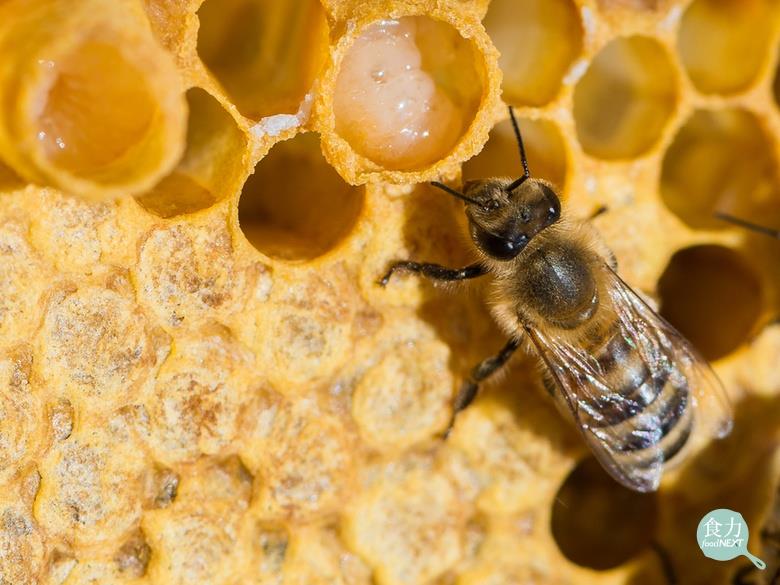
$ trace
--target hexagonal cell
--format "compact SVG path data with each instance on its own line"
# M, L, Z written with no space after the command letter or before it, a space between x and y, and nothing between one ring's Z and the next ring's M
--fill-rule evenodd
M334 97L334 110L337 132L359 154L387 169L412 170L422 168L446 156L467 131L477 111L482 93L482 74L479 54L473 43L465 38L451 25L425 16L409 16L398 19L379 21L367 26L349 49L340 65Z
M487 32L501 53L499 63L504 75L502 88L504 100L509 104L539 106L549 102L556 96L565 74L581 51L583 32L579 12L572 0L492 0L484 22Z
M754 271L740 254L731 249L716 245L701 245L683 249L674 254L659 281L660 313L699 349L704 357L712 361L728 355L748 340L762 312L763 298L761 283Z
M217 101L203 89L193 88L187 92L189 115L186 149L184 156L175 170L151 190L136 197L137 202L148 211L158 216L166 218L207 208L232 193L242 169L242 162L247 140L232 118Z
M675 108L678 92L674 69L668 55L662 45L650 38L636 35L617 39L608 44L595 58L575 89L573 111L578 137L583 149L590 155L605 159L624 159L636 157L649 150L660 137Z
M654 493L644 494L630 490L615 482L602 468L594 458L589 457L578 464L559 489L554 501L551 518L551 528L553 537L564 556L576 564L599 570L605 570L621 565L642 552L650 545L653 538L658 514L657 500Z
M765 225L780 225L780 193L777 186L777 165L772 153L774 148L756 116L743 109L724 109L715 111L697 110L685 123L666 152L662 167L660 193L666 206L689 226L698 229L728 229L730 225L713 217L713 212L720 211Z
M333 248L348 234L358 218L363 202L363 189L348 185L325 160L320 151L318 134L302 134L292 139L276 144L258 164L253 175L246 182L241 194L238 213L241 230L252 245L265 255L284 260L308 260L324 254Z
M42 113L40 136L48 156L54 163L80 175L91 175L120 158L131 145L142 140L152 122L155 110L153 99L146 88L142 73L128 63L117 48L103 43L94 42L82 45L69 59L60 65L60 74L51 89ZM95 83L98 70L102 81L99 85Z
M448 478L439 472L430 472L426 475L411 471L399 481L384 481L371 491L362 493L352 498L343 521L342 530L346 546L359 554L373 570L377 585L396 585L417 583L446 582L443 575L455 566L462 554L463 506Z
M328 42L328 28L323 7L315 0L291 0L283 2L272 0L206 0L197 12L200 24L197 46L199 56L223 87L232 101L244 116L255 119L274 114L297 112L300 104L309 90L327 54Z
M549 180L563 191L566 182L567 156L565 144L555 123L544 119L533 120L527 119L518 120L532 176ZM463 169L464 180L492 177L519 177L523 172L518 146L510 119L497 124L491 131L489 139L481 153L464 164Z
M184 111L178 81L172 68L149 66L144 59L161 57L142 54L152 49L139 42L126 46L106 32L95 32L59 59L45 63L39 60L39 68L47 67L51 78L45 92L32 108L37 144L33 144L35 161L51 181L77 186L74 190L90 195L91 191L112 188L147 180L170 166L180 152L180 141L184 126ZM158 80L156 68L163 70L166 77Z
M692 82L699 91L706 93L734 93L749 88L756 78L769 53L769 45L773 34L774 10L769 0L695 0L688 8L681 19L678 35L678 49L683 64Z

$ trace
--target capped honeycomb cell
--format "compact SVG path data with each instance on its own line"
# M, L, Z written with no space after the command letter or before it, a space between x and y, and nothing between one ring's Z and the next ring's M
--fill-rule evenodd
M37 304L47 285L48 266L29 242L29 225L9 218L0 223L0 332L7 344L15 339L19 341L30 338L30 332L33 326L33 309Z
M369 585L373 582L370 571L359 557L345 548L335 529L329 526L302 526L292 531L251 517L246 524L247 541L251 543L253 561L242 582L248 585L266 585L272 583L288 583L296 585Z
M660 313L693 343L707 360L715 360L731 353L748 340L762 312L763 294L761 284L755 272L739 253L726 247L714 245L700 245L679 250L671 259L658 284L658 292L661 300Z
M769 46L773 36L773 28L777 18L776 7L768 0L696 0L688 6L681 20L678 32L677 46L683 64L691 80L698 90L704 93L735 93L749 88L756 78L769 55Z
M237 435L238 415L247 400L247 380L230 374L252 360L223 327L212 325L199 330L194 339L179 337L157 376L153 393L148 402L149 429L148 440L150 448L161 462L171 465L195 460L202 454L212 455L225 451Z
M439 342L413 340L385 355L363 375L354 391L352 402L352 412L364 438L377 449L390 450L403 449L430 436L445 426L450 418L453 381L447 367L450 352ZM425 357L415 359L411 354Z
M41 572L44 562L45 543L44 538L28 506L19 500L17 494L8 494L0 506L0 582L18 585L38 585Z
M189 481L183 481L176 501L172 506L145 514L142 527L150 552L147 575L151 582L175 585L186 585L192 583L238 583L241 567L237 560L241 550L237 545L242 514L246 511L251 491L251 479L235 457L224 461L202 460L195 468Z
M298 261L313 259L330 251L353 229L363 205L363 189L350 186L325 161L320 151L318 136L312 133L299 135L276 145L258 165L243 187L239 202L238 217L241 230L252 245L266 256L283 260Z
M543 105L555 98L565 75L581 52L583 31L578 8L572 0L493 0L483 22L489 35L501 53L499 64L503 72L503 98L508 104L538 106Z
M291 583L303 585L371 585L374 581L370 570L358 555L350 552L344 546L333 527L317 528L301 528L294 534L288 556L289 560L286 575Z
M449 440L463 458L479 488L474 502L481 512L492 515L517 514L547 504L549 491L561 482L561 451L566 449L565 434L570 428L549 403L543 403L537 399L532 388L514 373L510 371L508 389L501 397L489 395L459 415ZM527 420L517 420L508 403L512 399L520 400L522 410L530 415ZM535 441L539 427L548 430L543 441ZM534 443L533 447L520 447Z
M309 400L294 404L278 396L261 396L248 413L243 434L244 447L241 453L242 459L257 477L253 508L261 517L270 520L312 521L333 514L339 507L353 479L350 443L342 428L341 422L323 412Z
M698 110L692 114L678 132L663 158L660 191L664 203L685 223L696 229L726 229L729 225L713 217L714 211L727 213L765 225L780 225L780 194L776 185L777 163L772 153L773 147L759 119L747 109L725 108L717 110Z
M41 448L47 446L40 444L46 436L43 406L40 394L40 388L31 380L33 357L31 348L27 346L19 346L0 356L0 485L6 483L25 463L39 455Z
M238 181L242 178L243 158L247 140L233 119L220 103L203 89L193 88L186 93L189 114L185 154L175 169L151 190L136 197L137 202L148 211L166 219L182 214L195 212L208 207L228 196L238 189Z
M40 212L32 221L29 235L32 244L61 270L71 270L76 271L89 270L104 259L104 254L110 246L101 243L101 236L106 239L106 244L117 237L116 211L114 202L94 202L66 195L50 188L42 193L40 199Z
M534 120L526 119L518 119L519 124L530 170L533 176L548 180L559 188L562 196L566 183L567 160L568 156L565 144L555 122L543 119ZM505 120L497 124L491 131L489 139L481 153L463 165L463 175L465 180L493 177L520 177L523 172L518 145L510 120Z
M421 169L447 156L467 131L473 121L483 93L483 76L480 71L481 64L474 45L449 24L426 16L407 16L375 22L361 30L340 63L334 91L333 114L335 118L335 130L355 152L386 169L401 170Z
M412 471L399 480L381 485L352 502L344 529L346 542L362 556L373 569L378 585L402 585L428 582L442 575L458 561L462 553L462 545L459 537L460 525L463 521L455 491L446 478L440 474L432 474L423 479L422 474Z
M182 153L186 110L179 76L169 55L155 41L138 7L126 2L108 3L90 0L76 4L59 0L47 0L41 3L17 0L3 4L0 22L9 23L0 28L0 46L5 54L13 56L0 71L0 93L6 106L0 112L0 156L21 175L28 179L54 185L64 190L97 199L133 193L149 187L172 167ZM57 28L42 24L51 21L58 22Z
M146 457L121 417L115 417L106 428L72 435L67 441L55 444L40 462L41 486L35 501L34 515L48 534L55 534L67 539L75 546L89 546L109 543L125 538L137 527L141 517L142 497L146 467Z
M80 407L108 412L132 399L145 378L145 367L154 361L153 342L148 333L145 320L136 306L117 292L104 288L86 286L81 288L71 287L52 293L43 324L47 342L41 346L39 368L47 384L53 389L66 395Z
M281 2L273 0L205 0L198 12L199 26L197 48L199 56L223 87L232 101L244 116L255 119L270 115L297 112L306 94L311 88L319 69L327 54L328 29L324 11L317 0L296 0Z
M216 314L229 314L235 311L242 298L256 284L258 277L266 270L259 264L239 265L232 254L233 243L225 223L208 220L202 224L183 222L155 228L140 237L138 255L139 259L138 272L134 275L140 287L139 299L168 326L193 325L214 318ZM151 258L155 258L156 269L151 270Z
M277 391L292 396L310 395L311 391L333 379L351 358L350 349L365 333L360 326L360 315L365 307L356 287L354 273L343 269L343 265L337 264L330 267L307 271L307 278L291 280L291 274L298 274L299 267L292 268L292 273L276 268L273 286L253 312L242 316L251 344L257 348L255 357L263 363L274 365L262 371L265 380ZM278 339L280 344L263 343L268 339Z
M626 159L642 155L658 141L675 108L678 94L677 80L667 50L652 38L637 35L615 39L598 53L575 88L573 111L578 137L584 151L593 156L605 159Z

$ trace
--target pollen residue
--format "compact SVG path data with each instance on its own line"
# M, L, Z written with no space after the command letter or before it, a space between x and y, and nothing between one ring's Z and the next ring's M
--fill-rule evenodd
M450 25L425 17L404 17L399 19L378 21L367 27L352 45L342 62L335 93L334 109L337 131L356 152L388 169L413 170L435 162L451 151L468 128L476 112L481 89L473 47Z

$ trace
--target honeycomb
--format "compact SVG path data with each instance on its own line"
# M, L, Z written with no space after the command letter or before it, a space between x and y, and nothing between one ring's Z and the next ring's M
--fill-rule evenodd
M780 569L780 242L713 219L715 210L780 228L778 5L766 0L6 0L0 2L0 437L0 583L4 585L527 585L776 583ZM629 493L607 477L544 393L533 358L520 355L460 417L448 439L442 440L455 391L472 366L505 343L487 310L479 282L444 289L408 276L380 289L375 282L393 259L410 258L460 266L472 260L461 204L428 187L428 181L518 174L520 166L505 104L516 106L533 173L560 186L566 215L584 219L606 205L593 224L618 258L621 274L713 362L735 407L735 429L727 439L707 446L666 478L656 494ZM760 573L744 558L721 564L703 557L693 537L700 518L715 507L739 510L751 528L750 550L769 565Z

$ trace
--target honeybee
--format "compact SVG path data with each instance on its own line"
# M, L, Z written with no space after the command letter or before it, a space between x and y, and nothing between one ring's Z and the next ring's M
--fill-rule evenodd
M456 414L471 404L478 392L479 384L504 365L524 341L544 366L546 384L561 410L575 422L593 453L608 473L626 487L641 492L656 491L664 468L682 459L695 426L712 436L722 437L730 432L732 422L729 403L717 376L688 341L643 301L617 274L613 255L584 224L563 218L559 198L552 183L531 177L518 124L511 106L509 110L520 153L524 173L519 179L493 178L466 182L462 193L436 181L431 184L464 202L470 236L480 261L457 270L434 264L408 261L394 262L378 284L386 286L396 271L413 271L435 281L455 281L490 276L490 306L494 318L509 338L502 350L476 365L454 401L451 428Z

